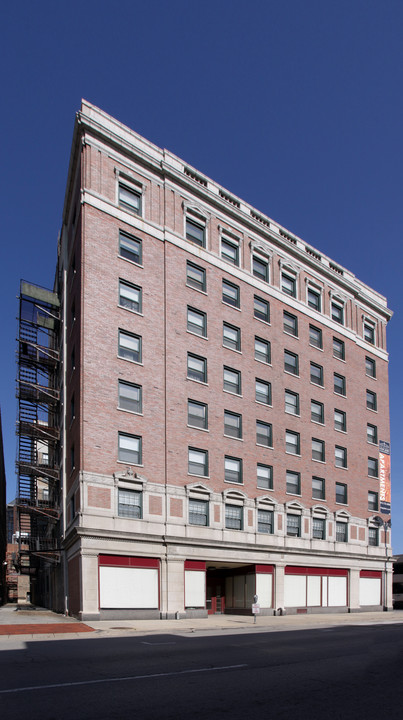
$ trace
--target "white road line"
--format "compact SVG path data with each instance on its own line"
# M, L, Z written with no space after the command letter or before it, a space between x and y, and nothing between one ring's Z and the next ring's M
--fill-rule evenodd
M93 680L62 683L53 684L0 690L0 695L6 694L26 692L26 691L45 690L68 687L81 686L105 683L131 681L176 676L206 672L210 672L237 669L247 667L247 663L229 666L211 667L171 672L131 676L126 677L108 678Z

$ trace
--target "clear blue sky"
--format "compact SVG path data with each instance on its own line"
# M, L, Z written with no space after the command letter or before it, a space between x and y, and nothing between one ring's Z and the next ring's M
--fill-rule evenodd
M83 96L158 145L167 148L352 271L365 282L387 296L394 315L389 327L392 464L393 551L403 553L402 422L402 253L403 3L399 0L169 0L71 1L23 1L3 5L1 23L1 183L0 190L2 243L1 282L2 333L0 389L9 501L15 494L15 362L19 282L21 277L51 288L52 284L75 113Z

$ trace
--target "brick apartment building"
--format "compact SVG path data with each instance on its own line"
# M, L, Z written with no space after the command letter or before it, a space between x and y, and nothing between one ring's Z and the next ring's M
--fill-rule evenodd
M59 244L55 291L61 307L61 432L62 543L67 611L82 618L190 616L216 612L249 612L256 593L262 612L351 611L392 605L391 563L384 558L390 547L390 533L378 528L373 518L390 516L388 373L386 326L391 316L385 298L358 280L354 275L166 150L160 149L84 100L76 119Z

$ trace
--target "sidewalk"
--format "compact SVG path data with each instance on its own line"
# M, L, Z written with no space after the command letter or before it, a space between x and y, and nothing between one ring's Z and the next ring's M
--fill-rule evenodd
M78 637L95 638L101 636L144 635L151 634L196 634L205 636L211 634L224 634L236 632L271 632L312 629L319 629L352 626L395 624L403 623L403 611L318 614L291 615L279 617L267 616L257 616L255 625L253 616L221 615L211 615L206 618L171 620L125 620L80 622L75 619L54 613L48 610L38 608L17 610L15 605L0 606L0 636L4 639L18 635L33 636L37 639L58 637L62 634Z

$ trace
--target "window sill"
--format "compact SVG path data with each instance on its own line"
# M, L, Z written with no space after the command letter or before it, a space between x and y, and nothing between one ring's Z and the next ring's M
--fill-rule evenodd
M333 354L333 358L338 360L344 363L345 364L346 364L346 360L343 358L338 357L334 355Z
M257 488L262 490L271 492L273 491L273 487L265 487L257 485ZM267 507L262 505L257 509L267 509ZM270 504L269 507L271 507Z
M323 353L324 351L324 349L323 348L318 346L311 343L309 343L309 347L316 348L314 349L318 350Z
M292 337L298 340L300 339L298 335L295 335L295 334L284 329L283 328L283 333L290 337Z
M347 431L346 430L342 430L337 428L334 428L335 431L343 434L347 435Z
M271 326L271 322L262 318L257 317L254 315L253 317L260 322L265 324L267 326Z
M195 287L192 285L186 282L186 287L188 287L193 290L198 292L206 296L208 295L207 291L200 288Z
M294 417L300 418L301 417L300 413L295 413L286 409L285 408L285 413Z
M242 486L244 485L243 481L237 482L239 481L236 481L228 480L224 478L224 482L229 484L238 486Z
M223 392L224 392L233 396L242 398L243 396L243 395L233 391L223 388Z
M228 349L232 351L238 353L236 354L242 355L242 351L235 348L229 347L231 346L225 345L223 342L222 346L223 348Z
M285 453L285 454L295 457L297 457L301 458L302 457L300 453L294 453L286 450Z
M196 429L205 432L209 433L209 429L207 428L202 428L198 426L194 426L188 423L187 422L187 427L194 429Z
M302 495L303 494L294 492L286 491L286 495L288 495L298 497L302 497ZM296 514L295 512L294 514Z
M311 422L315 424L319 425L323 427L325 426L325 423L320 421L314 420L311 417Z
M210 477L209 475L205 475L190 473L188 472L187 474L191 477L195 477L209 479Z
M239 441L243 442L244 440L242 437L238 437L224 433L223 435L224 437Z
M333 391L333 394L337 396L338 397L347 398L346 394L339 393L335 391Z
M119 253L117 257L129 263L134 266L142 269L144 268L143 264L138 263L135 261L124 257L121 255Z
M285 369L284 368L284 373L291 376L296 378L300 378L300 375L298 373L294 373Z
M206 381L198 380L194 378L187 377L186 380L200 384L206 386L208 386L208 383Z
M312 457L312 462L314 462L322 464L326 464L326 461L325 460L321 460L313 458Z
M222 304L235 310L239 312L241 312L241 308L234 305L225 301L226 300L222 300Z
M267 367L272 367L272 363L262 359L258 358L255 357L255 361L256 361L262 364Z
M310 380L310 385L311 385L317 388L325 389L325 386L322 384L317 383Z
M263 447L267 449L273 450L273 445L269 445L261 443L256 442L256 446L259 447Z
M261 406L271 408L274 406L270 403L269 403L255 399L255 403Z
M335 466L334 466L336 469L343 470L347 471L348 469L348 467L346 466L339 466L335 464Z
M142 467L144 467L145 466L141 463L137 463L130 461L125 461L117 460L117 463L129 466Z
M368 407L366 407L367 410L373 413L378 413L378 410L377 409L373 409Z
M118 308L123 309L131 313L142 317L144 316L142 312L140 311L135 310L126 306L122 305L118 303Z
M143 366L144 365L142 361L138 361L123 357L118 355L117 358L122 360L139 366Z

